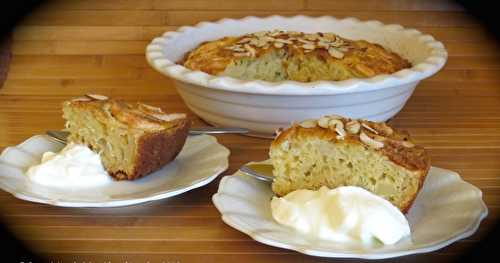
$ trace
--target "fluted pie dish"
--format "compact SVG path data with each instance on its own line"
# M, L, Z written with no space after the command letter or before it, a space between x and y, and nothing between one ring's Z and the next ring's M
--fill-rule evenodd
M252 131L251 135L270 137L277 128L287 126L294 120L306 119L334 113L352 118L360 118L376 121L385 121L400 111L420 81L434 74L444 66L447 58L447 53L442 43L414 29L407 29L399 25L385 25L378 21L360 21L354 18L338 19L334 17L310 17L300 16L290 17L272 16L267 18L247 17L239 20L225 19L213 23L203 22L191 27L181 27L175 32L167 32L163 36L153 39L146 49L146 57L151 66L163 74L174 79L177 90L189 108L203 119L214 125L243 127ZM302 78L301 71L298 78L277 78L266 76L254 80L244 74L231 74L223 75L185 64L188 54L205 42L252 33L266 31L277 31L311 33L322 32L333 33L348 43L361 43L365 41L384 48L388 51L376 53L395 54L401 57L401 62L384 71L377 71L372 68L361 67L361 71L351 70L348 66L338 77L326 79L320 77ZM349 58L349 47L339 46L328 54L330 60ZM274 74L280 74L284 71L277 70ZM366 58L358 62L363 65ZM250 46L250 51L255 48Z

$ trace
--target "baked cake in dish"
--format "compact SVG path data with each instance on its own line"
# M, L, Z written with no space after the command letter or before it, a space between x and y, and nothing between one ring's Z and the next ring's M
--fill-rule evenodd
M384 123L380 123L363 120L354 120L337 116L325 116L317 120L306 120L283 131L276 137L270 148L270 157L274 168L273 173L275 177L272 187L273 191L279 196L283 196L297 189L305 189L316 190L323 186L334 188L340 186L358 186L370 191L388 200L403 212L408 210L422 186L430 166L430 159L424 148L415 144L406 132L395 129Z
M307 33L275 30L258 32L237 37L227 37L217 40L204 43L189 53L182 63L189 69L202 71L214 75L228 76L248 80L264 80L274 82L288 80L307 82L322 80L338 81L353 78L366 78L381 74L390 74L412 66L407 60L379 45L362 40L349 40L332 33Z
M111 176L117 180L134 180L155 171L174 159L181 150L187 137L190 124L185 114L166 114L159 108L140 103L129 104L119 100L110 99L106 96L89 94L63 103L63 117L66 121L66 130L70 132L69 142L79 143L88 145L92 150L100 154L103 165Z

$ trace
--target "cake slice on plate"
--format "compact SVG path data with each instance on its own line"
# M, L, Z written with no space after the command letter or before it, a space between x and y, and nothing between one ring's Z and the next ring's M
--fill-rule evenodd
M68 142L86 144L94 151L99 153L104 166L109 174L117 180L133 180L144 176L157 170L174 159L181 150L187 137L190 124L185 114L166 114L159 108L141 103L129 104L119 100L110 99L102 95L89 94L63 103L63 117L66 121L66 130L70 132Z
M380 123L363 120L353 120L336 116L325 116L317 120L307 120L293 126L281 132L273 142L270 149L270 157L274 168L273 173L275 177L272 187L273 191L279 196L283 196L297 189L305 189L316 190L323 186L334 188L341 186L358 186L370 191L390 201L404 213L408 210L422 186L430 166L430 159L424 148L415 144L406 132L395 129L384 123Z

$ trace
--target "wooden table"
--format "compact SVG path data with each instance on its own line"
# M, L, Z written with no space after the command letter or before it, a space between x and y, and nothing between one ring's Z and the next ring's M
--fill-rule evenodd
M397 23L429 33L445 43L450 56L446 67L435 76L421 83L405 108L390 122L395 126L409 130L430 151L433 165L458 171L465 180L482 189L490 214L475 235L436 252L396 259L405 262L443 262L455 258L487 234L500 216L500 101L500 72L499 53L494 42L475 21L467 16L460 7L446 1L296 0L258 0L246 1L214 0L176 1L132 0L110 1L89 0L85 1L56 1L34 12L14 32L13 59L7 82L0 91L0 148L19 143L32 135L63 127L60 105L67 98L89 92L104 94L130 101L141 100L171 111L188 111L173 86L172 81L151 69L144 60L144 48L153 37L181 25L227 17L240 17L248 15L295 14L353 16L362 19L378 19L387 23ZM176 197L143 205L111 209L71 209L54 207L17 200L5 192L0 192L0 205L3 217L18 237L54 262L235 262L331 262L335 260L311 257L261 244L224 224L210 197L217 191L218 179L208 185ZM267 159L268 140L228 135L217 138L231 150L229 169L223 174L231 174L246 161ZM204 125L195 116L190 114L196 125Z

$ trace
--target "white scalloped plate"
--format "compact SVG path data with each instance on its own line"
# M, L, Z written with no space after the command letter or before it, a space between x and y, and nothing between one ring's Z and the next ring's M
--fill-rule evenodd
M16 146L6 148L0 156L0 188L12 194L19 199L58 206L69 207L114 207L132 205L171 197L205 185L211 182L221 173L227 169L228 163L229 150L218 143L214 137L206 135L189 136L182 150L176 159L159 170L143 178L133 181L113 181L106 185L79 192L46 187L32 183L25 177L25 172L29 166L39 163L43 153L47 151L57 152L64 146L43 135L36 135Z
M434 251L449 245L458 240L471 236L478 228L482 219L487 216L488 210L482 199L482 192L476 187L462 180L458 174L453 171L432 167L422 189L409 212L406 216L410 224L412 232L411 238L404 239L394 245L386 246L365 247L361 245L355 246L349 246L336 242L314 240L306 237L285 226L279 224L271 217L270 201L273 194L269 184L254 179L239 173L221 179L218 191L213 197L213 202L222 215L223 221L232 227L250 236L256 241L269 245L297 251L309 255L325 257L380 259Z

